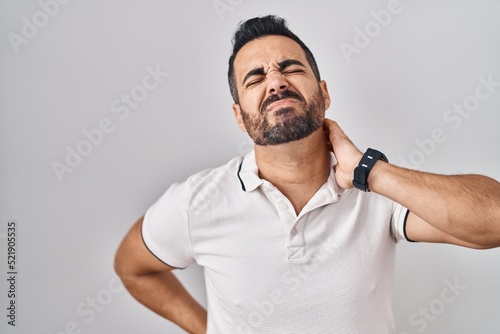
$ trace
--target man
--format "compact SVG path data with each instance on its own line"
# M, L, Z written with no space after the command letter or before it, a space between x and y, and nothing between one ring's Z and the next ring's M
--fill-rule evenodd
M500 183L481 175L443 176L403 169L389 164L383 153L370 149L364 154L357 149L336 123L324 117L330 101L326 83L322 81L313 55L303 42L288 29L284 20L273 16L250 19L241 24L235 35L228 75L237 123L255 142L254 150L244 157L234 159L224 166L195 174L183 183L172 185L133 227L123 241L117 253L115 267L130 293L144 305L192 333L390 333L395 330L391 306L395 244L399 240L448 243L473 248L492 248L500 245ZM195 262L204 267L208 302L208 314L187 292L171 272L174 268L183 268Z

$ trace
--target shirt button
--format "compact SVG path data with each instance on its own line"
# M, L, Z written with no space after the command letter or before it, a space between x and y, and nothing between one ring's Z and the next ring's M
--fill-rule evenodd
M281 201L279 203L279 207L282 209L287 209L288 207L288 206L285 202Z
M296 228L295 227L291 229L291 234L292 236L296 236L298 232Z

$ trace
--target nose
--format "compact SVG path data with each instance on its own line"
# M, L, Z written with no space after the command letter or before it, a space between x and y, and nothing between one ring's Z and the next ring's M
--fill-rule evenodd
M268 87L268 93L269 95L278 94L283 91L287 89L288 89L288 85L289 85L285 77L280 72L276 70L272 70L267 74L268 78L267 77Z

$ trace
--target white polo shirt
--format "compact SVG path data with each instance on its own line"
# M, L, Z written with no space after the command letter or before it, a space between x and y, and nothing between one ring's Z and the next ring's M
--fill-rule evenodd
M395 330L391 304L392 296L395 247L397 241L404 238L404 224L407 211L404 207L378 194L361 192L356 189L344 190L335 181L333 169L328 179L297 216L290 201L268 181L259 178L254 151L241 158L235 158L224 166L195 174L182 183L172 185L146 213L142 229L145 244L155 256L172 267L183 268L195 262L204 267L208 306L208 333L295 333L299 334L340 333L391 333ZM332 168L336 163L335 156L331 154Z

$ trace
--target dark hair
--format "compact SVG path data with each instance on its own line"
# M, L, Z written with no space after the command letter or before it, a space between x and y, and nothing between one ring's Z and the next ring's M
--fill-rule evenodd
M234 67L234 61L237 54L244 45L253 40L264 36L277 35L288 37L298 43L303 50L317 80L320 81L320 77L319 70L313 55L309 49L294 33L289 30L285 19L272 15L261 17L256 17L240 23L238 30L235 33L232 40L233 46L233 52L229 59L228 80L231 94L235 103L239 103L237 88L235 80Z

